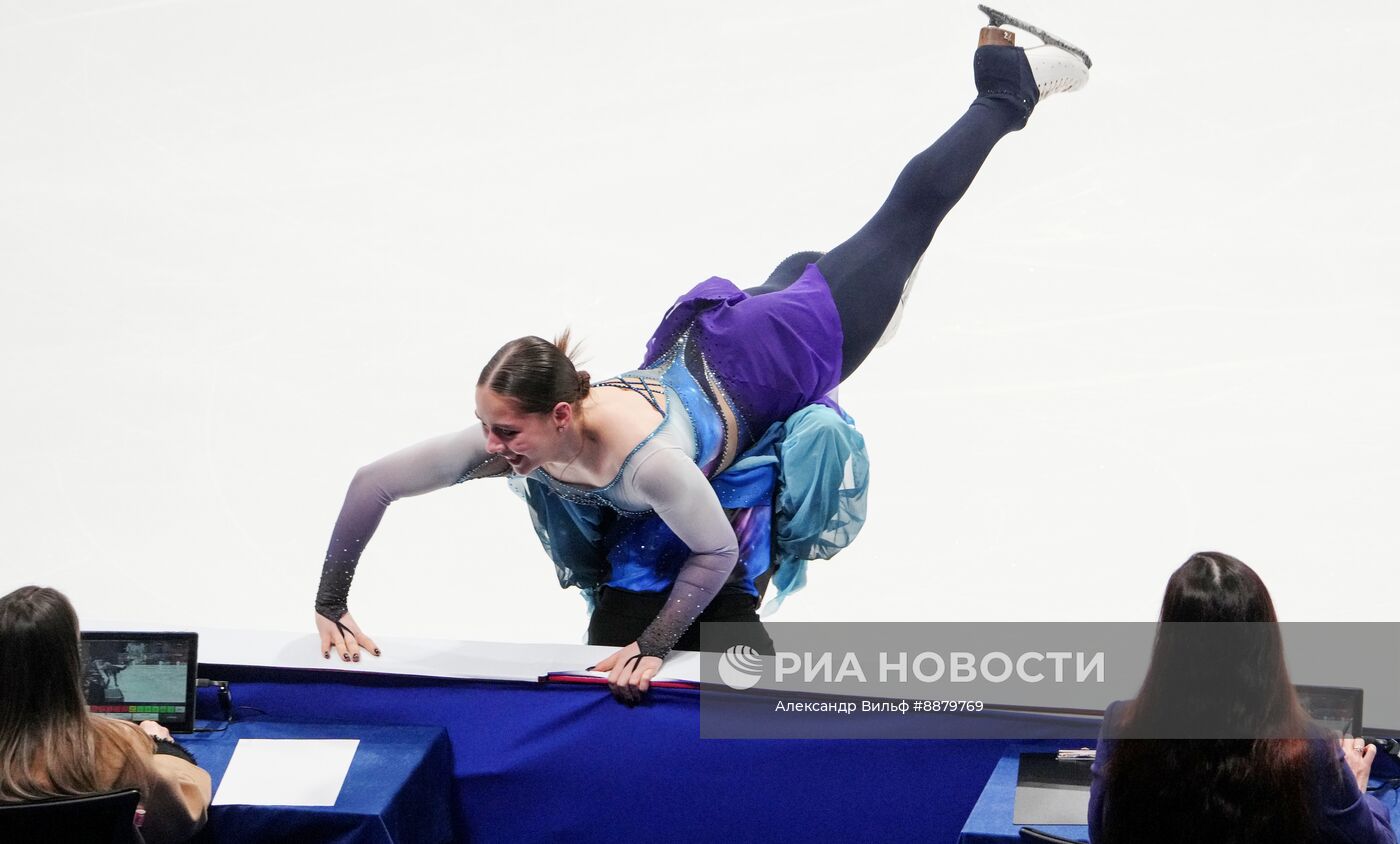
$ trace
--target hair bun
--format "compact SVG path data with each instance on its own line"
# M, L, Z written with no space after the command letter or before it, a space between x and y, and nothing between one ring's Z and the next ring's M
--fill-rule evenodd
M577 370L579 397L581 399L589 394L591 387L591 378L589 373L585 370Z

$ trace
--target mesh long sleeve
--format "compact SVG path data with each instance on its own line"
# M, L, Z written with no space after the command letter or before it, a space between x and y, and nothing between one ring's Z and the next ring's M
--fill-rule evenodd
M332 620L337 620L347 612L348 593L360 555L377 528L387 506L399 498L416 495L447 487L466 480L508 474L511 468L501 457L487 453L484 433L478 425L465 430L437 437L406 448L361 468L353 478L334 528L326 555L316 599L316 612Z
M652 508L692 552L681 568L663 609L637 640L642 655L664 657L714 598L727 581L738 560L738 546L735 532L707 478L685 453L675 448L665 448L645 456L634 472L634 488L645 497Z

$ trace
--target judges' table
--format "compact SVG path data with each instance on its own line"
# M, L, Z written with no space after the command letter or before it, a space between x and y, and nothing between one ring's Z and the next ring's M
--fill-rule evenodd
M454 840L452 813L452 756L446 732L442 727L291 723L275 722L258 715L258 720L234 723L221 732L200 732L178 738L212 776L216 793L239 739L359 739L359 745L334 807L222 805L211 807L209 823L197 842L317 842L321 844L387 844L402 842L430 844ZM202 721L200 727L220 726Z
M1016 784L1021 753L1053 753L1060 749L1079 747L1081 743L1060 741L1049 741L1036 743L1019 743L1006 747L969 816L958 839L959 844L1003 844L1007 842L1019 842L1019 827L1012 823ZM1087 823L1076 825L1036 825L1036 828L1070 840L1087 841Z
M602 687L208 666L204 673L233 680L234 703L263 709L272 718L301 721L318 716L358 723L437 723L447 727L454 756L456 840L478 842L554 841L613 842L645 836L690 841L953 841L1002 749L998 741L844 740L724 740L700 738L698 691L655 689L641 707L621 706Z
M1078 747L1077 742L1047 741L1032 743L1018 743L1006 747L969 816L958 839L959 844L1008 844L1020 841L1018 826L1012 823L1015 792L1021 753L1052 753L1059 749ZM1088 841L1087 823L1076 825L1036 825L1036 828L1070 840ZM1390 786L1376 793L1378 797L1391 808L1392 826L1400 835L1400 812L1397 808L1397 792ZM1386 779L1400 774L1400 768L1394 760L1381 759L1372 772Z
M616 649L575 645L379 639L384 656L353 664L323 659L314 636L201 629L201 677L231 681L234 705L254 707L279 721L443 725L451 742L454 789L451 800L456 840L474 842L568 840L573 844L627 840L644 835L689 841L955 841L1006 741L964 738L958 740L701 738L701 698L713 693L687 689L655 689L634 709L615 702L604 687L537 682L546 672L590 666ZM1075 729L1054 718L1028 734L1029 725L1017 724L1016 735L1031 738L1096 734L1097 723ZM675 653L666 662L677 678L698 677L698 654ZM200 708L207 718L216 710L211 690L203 689Z

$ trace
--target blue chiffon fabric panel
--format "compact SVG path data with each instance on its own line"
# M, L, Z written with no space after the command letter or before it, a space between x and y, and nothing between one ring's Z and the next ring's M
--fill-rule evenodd
M864 440L851 417L832 405L810 405L787 419L776 445L782 472L775 519L775 570L772 582L777 591L767 611L776 611L785 597L805 586L807 562L816 559L829 559L856 539L866 519L869 462Z
M731 519L739 545L739 561L729 585L757 597L756 579L774 566L773 584L778 591L771 605L775 609L785 597L805 585L808 560L831 557L855 538L865 521L869 468L864 441L850 417L828 404L812 404L773 426L726 470L710 482ZM541 483L530 478L516 487L527 501L540 542L553 559L561 586L580 588L591 607L598 588L603 585L639 592L666 592L691 551L655 514L635 516L611 512L606 508L562 500Z

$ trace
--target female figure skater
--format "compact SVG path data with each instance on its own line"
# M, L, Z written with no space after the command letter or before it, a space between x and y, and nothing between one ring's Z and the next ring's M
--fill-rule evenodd
M1195 554L1172 575L1166 588L1150 667L1136 700L1112 703L1106 712L1094 763L1088 823L1091 841L1101 844L1179 844L1202 841L1229 844L1260 842L1311 844L1396 844L1387 806L1366 791L1376 748L1357 738L1331 736L1302 709L1286 668L1281 634L1269 592L1254 570L1229 555L1214 552Z
M345 660L358 660L360 649L380 652L347 611L346 599L356 563L389 502L477 478L513 474L565 585L578 585L595 601L588 642L624 646L600 663L618 697L636 700L673 647L697 648L694 621L749 621L747 645L772 651L754 612L770 572L768 504L776 484L780 498L774 532L780 563L831 555L853 536L863 518L864 450L858 434L823 398L861 365L892 321L912 274L941 220L964 193L998 139L1024 126L1037 102L1053 92L1074 90L1087 82L1088 56L1052 36L984 8L992 18L973 60L978 97L952 128L905 167L888 198L861 231L829 252L796 254L783 262L762 286L743 291L722 278L706 280L675 302L648 343L643 368L596 384L575 368L562 347L532 336L509 342L485 365L476 386L477 426L410 447L361 469L350 486L328 549L315 608L323 655L337 648ZM1047 43L1023 51L1003 22L1034 32ZM789 588L801 565L772 575ZM854 488L841 488L854 468Z

